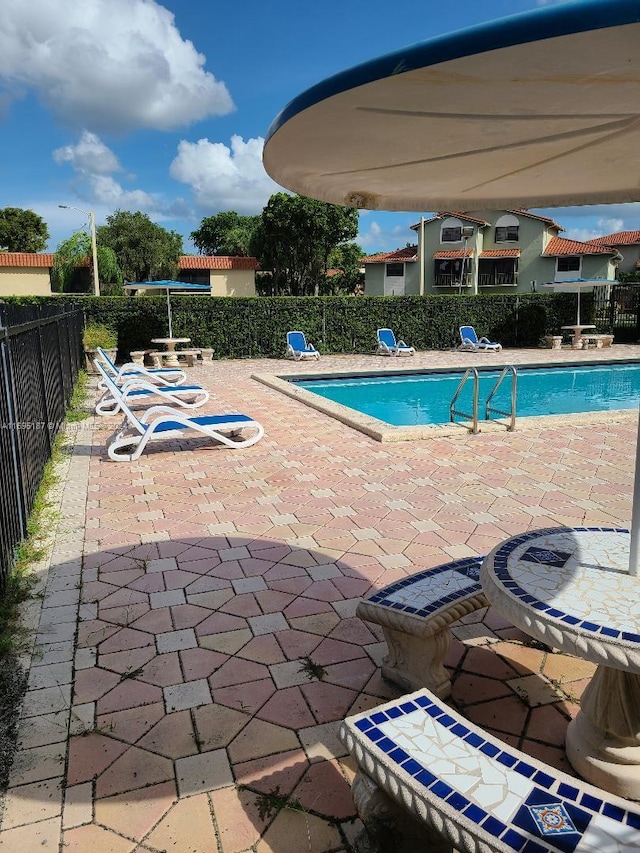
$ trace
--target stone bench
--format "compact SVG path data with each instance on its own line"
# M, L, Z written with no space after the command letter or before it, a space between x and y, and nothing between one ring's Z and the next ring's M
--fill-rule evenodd
M606 348L611 346L614 339L614 335L600 334L589 334L584 332L579 336L582 343L582 348L585 349L593 344L598 348Z
M468 853L517 851L521 853L574 853L629 853L640 850L640 805L608 793L534 759L494 737L464 718L425 689L348 718L340 725L339 736L359 766L351 788L358 812L365 825L365 833L355 847L372 853L422 851L449 853L454 849Z
M149 354L154 363L154 367L159 367L164 365L175 366L180 363L181 356L189 367L193 367L201 354L201 349L190 349L188 350L162 351L151 351Z
M400 580L374 593L359 603L356 613L361 619L381 625L389 649L381 668L383 677L405 689L414 690L420 687L427 687L443 699L450 694L451 687L450 678L443 662L451 640L450 625L465 615L488 604L479 584L479 571L482 557L473 557L441 565Z

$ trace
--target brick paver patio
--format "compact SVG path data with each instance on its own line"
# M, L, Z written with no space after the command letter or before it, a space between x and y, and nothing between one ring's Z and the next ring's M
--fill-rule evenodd
M101 419L80 424L61 490L61 515L51 555L44 600L31 606L36 644L19 732L19 745L3 815L0 850L18 853L40 849L70 853L241 853L349 851L360 828L349 790L355 767L336 737L336 725L345 715L374 706L399 694L381 679L378 667L385 650L380 630L354 617L361 596L404 575L459 557L486 554L495 544L517 532L553 525L629 525L637 414L602 415L598 421L471 436L467 434L394 444L380 443L251 379L252 373L321 372L556 360L640 357L640 347L615 346L608 352L505 351L501 356L427 352L401 362L371 356L323 357L316 366L275 360L218 362L192 369L191 375L211 389L210 411L244 411L264 423L266 438L247 450L232 451L196 439L184 450L156 443L136 463L111 463L104 448L114 424ZM490 610L477 612L456 625L448 662L453 674L453 700L472 720L546 762L567 769L562 746L565 730L593 669L588 663L542 648Z

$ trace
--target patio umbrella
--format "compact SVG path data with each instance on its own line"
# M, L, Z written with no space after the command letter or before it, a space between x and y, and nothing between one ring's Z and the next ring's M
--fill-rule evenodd
M579 278L575 279L556 282L546 282L542 284L543 287L552 288L556 291L577 292L577 316L576 325L581 326L580 297L582 290L590 290L594 287L601 286L610 286L616 283L616 280L602 279L586 279Z
M421 42L340 73L312 87L289 103L273 122L267 134L263 157L267 173L285 188L323 201L366 209L430 211L536 207L632 202L640 200L640 187L634 177L640 173L640 5L636 0L572 0ZM630 573L640 574L640 466L636 465L631 531Z
M137 291L142 290L151 293L161 292L166 291L168 322L168 334L169 338L173 338L172 329L172 316L170 296L172 292L178 292L189 293L193 292L210 293L210 286L206 285L187 282L182 282L170 280L159 280L157 281L131 282L124 285L123 289L126 291Z

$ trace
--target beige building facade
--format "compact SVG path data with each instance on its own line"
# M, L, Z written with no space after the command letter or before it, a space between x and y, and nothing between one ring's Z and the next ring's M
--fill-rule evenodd
M50 273L55 257L53 253L33 253L1 252L0 257L0 296L48 296L52 295Z
M217 297L247 297L256 295L255 273L259 268L258 259L251 257L215 256L180 256L180 269L178 279L181 281L205 284L211 287L211 295ZM0 252L0 296L52 296L51 279L51 271L55 257L55 253L22 253Z

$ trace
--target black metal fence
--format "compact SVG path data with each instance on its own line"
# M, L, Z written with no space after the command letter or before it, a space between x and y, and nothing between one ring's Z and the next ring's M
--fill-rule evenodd
M51 455L54 440L61 426L83 358L82 336L85 314L76 308L63 306L7 305L0 302L0 591L11 569L15 548L25 536L29 517L46 463Z
M594 320L599 331L613 332L616 343L637 343L640 339L640 283L615 284L610 287L595 287L593 292L594 308Z

